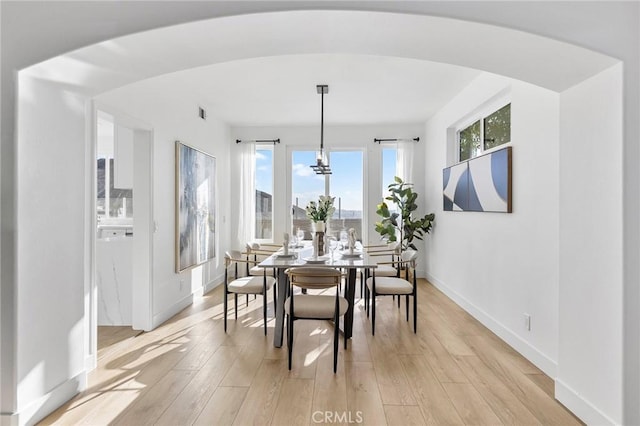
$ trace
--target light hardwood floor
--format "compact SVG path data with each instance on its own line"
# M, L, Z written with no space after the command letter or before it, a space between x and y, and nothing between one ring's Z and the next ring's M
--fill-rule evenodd
M224 334L222 322L222 290L217 288L154 331L137 335L120 329L112 336L103 335L97 369L90 374L88 389L50 415L40 424L75 425L192 425L304 425L327 424L404 425L573 425L582 423L554 399L553 381L426 281L419 280L418 334L413 334L411 324L405 321L404 300L399 311L390 297L379 297L375 337L371 335L370 323L364 312L362 299L356 300L353 337L345 351L340 343L338 373L332 374L332 325L321 321L297 321L295 329L293 369L287 370L287 349L273 347L273 319L269 323L268 337L263 336L261 298L239 305L238 320L234 322L232 309L228 333ZM268 318L274 318L271 303Z

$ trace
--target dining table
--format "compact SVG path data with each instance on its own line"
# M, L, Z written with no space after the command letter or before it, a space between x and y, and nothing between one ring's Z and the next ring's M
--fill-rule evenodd
M277 297L275 311L276 318L274 337L274 347L282 347L284 330L285 302L287 294L287 279L285 271L290 268L305 266L309 266L326 268L343 269L347 271L347 277L344 295L348 302L348 308L344 316L343 336L347 339L352 338L353 328L354 306L357 270L377 267L376 261L365 252L356 249L352 252L348 250L338 251L332 255L327 254L323 256L314 256L314 248L310 244L295 248L290 248L286 254L282 248L259 263L259 267L276 270L277 278Z

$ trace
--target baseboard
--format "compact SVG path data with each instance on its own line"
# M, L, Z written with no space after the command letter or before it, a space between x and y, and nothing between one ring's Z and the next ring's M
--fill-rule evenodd
M19 425L18 420L19 416L15 413L10 414L0 413L0 426L17 426Z
M207 283L201 288L198 289L189 295L183 298L164 311L153 316L152 323L152 330L159 326L190 305L199 297L221 284L222 276L215 278Z
M218 277L217 277L210 281L204 286L203 293L205 294L212 290L216 288L223 283L223 277L222 275Z
M427 273L426 276L429 281L457 304L503 340L553 379L557 377L557 363L541 352L483 310L479 308L432 275Z
M168 308L163 311L159 313L154 315L152 319L151 330L153 330L165 322L184 309L193 303L194 299L194 294L192 293L183 298L176 302Z
M588 425L614 425L621 424L616 422L603 413L597 408L582 397L572 389L559 379L555 379L555 398L575 415Z
M1 426L33 425L37 423L59 407L68 401L81 391L87 388L87 375L85 370L74 377L64 382L37 400L29 404L17 412L9 415L3 413Z
M85 358L85 371L88 372L93 371L97 366L97 355L98 354L95 353L88 355Z

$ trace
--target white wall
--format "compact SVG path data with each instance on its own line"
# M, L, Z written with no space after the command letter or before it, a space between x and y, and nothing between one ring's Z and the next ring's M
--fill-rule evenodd
M18 190L17 228L28 232L20 232L17 249L17 266L20 284L17 294L16 314L18 339L16 344L17 380L17 406L24 420L44 414L72 396L85 383L84 356L84 324L85 208L85 100L54 85L22 76L20 80L20 101L18 105L18 129L22 138L17 150ZM48 392L48 398L41 399Z
M562 93L561 98L560 192L560 289L559 294L560 332L556 397L589 424L623 423L622 401L623 373L623 285L622 264L623 260L622 193L623 168L622 139L622 66L616 66Z
M35 322L19 312L14 300L20 292L28 296L34 283L22 285L22 269L18 268L18 238L30 239L29 233L33 223L19 222L15 198L27 195L19 191L19 182L22 171L14 159L19 146L24 143L13 124L18 108L15 75L16 71L40 61L82 46L128 33L209 16L299 7L293 4L284 6L277 2L229 2L221 5L208 2L195 2L185 6L177 2L170 2L160 11L136 2L126 4L96 5L99 11L82 3L66 2L31 3L27 2L0 2L2 10L2 108L1 181L2 283L0 297L2 318L1 377L2 383L1 418L9 419L22 409L16 404L15 395L19 380L17 324ZM639 51L640 6L634 2L549 2L541 3L501 2L497 3L475 2L462 8L457 5L440 2L379 2L365 7L451 17L521 29L583 46L621 59L625 65L624 95L624 229L625 393L625 424L640 423L640 377L639 370L640 292L638 288L640 273L640 220L637 214L640 198L638 194L640 170L636 167L640 158L639 137ZM58 103L56 112L75 129L76 114L66 103ZM54 353L45 362L61 372L71 364ZM73 334L73 325L59 323L55 334ZM74 144L62 135L51 133L41 139ZM83 289L68 282L56 288L60 293ZM57 210L52 214L57 222L66 222L66 210ZM77 174L77 165L68 163L63 175ZM354 2L345 2L333 7L354 8ZM48 221L46 216L33 217L37 221ZM41 331L37 326L33 333L37 337ZM60 308L71 309L71 304L67 303ZM76 275L79 271L68 271L63 273ZM47 298L38 292L40 302ZM32 340L21 334L19 339ZM50 19L52 13L56 14L57 19ZM76 252L77 246L68 249Z
M169 90L164 93L158 93L144 84L114 90L96 97L99 104L143 121L153 128L153 187L153 211L156 228L153 244L153 307L153 327L157 326L191 302L193 296L220 283L224 272L224 261L223 254L229 240L229 227L227 223L230 213L228 178L229 172L229 150L230 140L228 126L215 118L215 111L209 109L206 121L198 117L198 102L188 94L174 94ZM216 157L217 189L217 237L216 258L202 266L177 274L175 268L175 146L176 140L208 153Z
M437 213L432 236L427 242L427 275L434 284L549 375L555 377L558 349L558 289L559 165L558 94L545 89L493 75L485 74L476 79L426 124L426 191L428 198L427 208ZM444 212L442 197L442 169L448 166L447 159L447 129L471 112L505 90L511 95L511 138L513 146L513 213ZM524 329L524 313L531 315L531 332Z
M378 243L381 237L375 232L376 206L381 201L383 183L381 179L381 145L373 142L374 138L411 138L420 137L420 142L415 144L414 181L416 191L419 195L417 215L426 213L424 186L424 168L420 159L424 156L423 124L407 124L405 125L379 125L325 126L325 134L324 143L325 149L351 148L364 150L364 201L368 215L367 231L363 238L366 243ZM284 232L289 232L291 199L291 167L287 153L298 147L311 150L319 150L320 125L315 126L243 127L234 127L231 131L233 139L269 139L280 138L281 143L274 147L274 168L275 172L274 187L274 233L277 241L281 241ZM238 229L238 219L235 215L231 224L232 229ZM232 173L238 172L239 168L234 166ZM237 183L238 179L235 175L231 182ZM232 152L232 158L238 157ZM232 193L239 191L236 187Z

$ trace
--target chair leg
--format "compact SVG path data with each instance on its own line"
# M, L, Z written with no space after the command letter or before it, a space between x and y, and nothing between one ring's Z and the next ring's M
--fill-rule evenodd
M365 284L364 291L364 308L368 319L369 314L368 309L368 288Z
M248 307L249 301L249 294L246 294L246 307ZM255 295L254 296L255 298Z
M235 312L235 319L237 320L238 302L238 294L236 293L234 293Z
M397 306L399 310L400 308L400 302L401 297L399 294L397 297ZM395 296L394 297L395 299Z
M334 358L333 369L334 375L337 371L337 366L338 350L339 328L339 318L337 314L337 312L334 317ZM346 343L346 337L345 339L345 345Z
M292 316L288 314L288 324L287 328L288 332L288 369L291 370L292 366L292 358L293 336L293 325L294 321Z
M375 293L371 291L370 295L372 308L372 335L375 335L375 330L376 312L376 308Z
M265 337L267 334L267 295L265 291L263 294L263 317L264 333Z
M406 316L406 320L408 323L409 319L409 295L406 295L405 298L406 304L405 302Z
M417 332L417 296L414 292L413 299L413 303L414 329L414 334L418 333Z
M224 299L224 330L226 334L227 328L227 315L228 295L225 290Z

